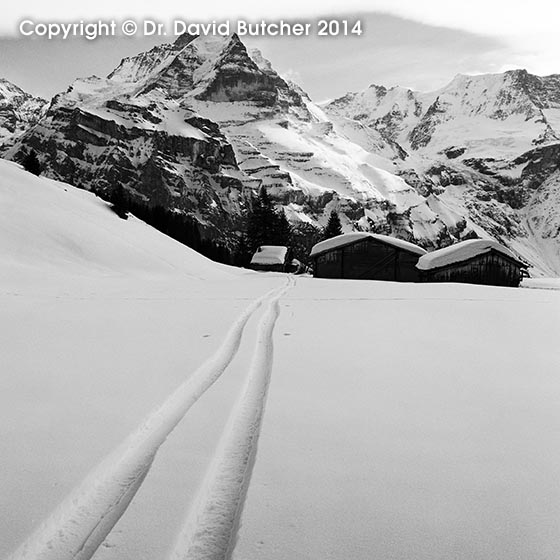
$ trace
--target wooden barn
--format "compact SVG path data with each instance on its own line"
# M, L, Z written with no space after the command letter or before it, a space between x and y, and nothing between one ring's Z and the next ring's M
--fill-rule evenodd
M417 265L421 281L428 282L456 282L502 286L518 286L522 278L525 265L508 249L495 241L476 239L461 242L429 253L420 258Z
M310 255L313 263L314 276L318 278L331 278L385 280L412 282L419 281L419 274L416 265L419 258L427 252L423 249L413 244L390 236L360 232L344 234L321 242L313 247Z
M258 248L251 260L250 266L253 270L264 271L287 272L291 262L291 252L286 246L280 246L264 245L259 247Z

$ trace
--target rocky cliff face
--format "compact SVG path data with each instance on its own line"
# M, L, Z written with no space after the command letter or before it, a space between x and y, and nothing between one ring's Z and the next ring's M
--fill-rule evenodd
M133 59L125 59L107 79L93 77L77 80L63 93L55 96L39 122L28 128L6 152L7 157L16 158L23 149L32 148L39 154L48 175L107 196L118 183L124 186L130 196L196 216L207 236L228 240L228 235L237 228L241 209L246 198L241 181L235 176L238 170L232 147L216 125L173 97L163 82L159 85L155 78L161 74L168 76L179 63L180 56L193 37L186 37L174 44L156 48Z
M121 183L131 196L191 215L199 221L207 235L229 241L240 226L241 213L251 194L264 185L291 221L324 225L331 209L339 210L345 230L360 229L394 235L433 248L474 236L492 236L509 245L546 272L560 270L560 256L555 253L555 212L550 209L546 224L534 222L539 211L556 190L556 149L560 143L556 123L560 124L560 77L541 78L519 71L489 76L459 76L439 92L422 94L403 88L370 87L364 92L349 94L323 107L316 106L298 86L282 78L258 51L249 51L238 37L184 37L122 61L108 77L80 79L54 98L35 124L31 121L16 141L4 148L5 157L16 158L23 148L34 147L45 165L47 174L105 194ZM546 249L539 242L547 235Z
M7 80L0 78L0 142L7 143L14 137L20 134L30 126L37 122L47 101L40 98L34 97L27 93L17 86Z

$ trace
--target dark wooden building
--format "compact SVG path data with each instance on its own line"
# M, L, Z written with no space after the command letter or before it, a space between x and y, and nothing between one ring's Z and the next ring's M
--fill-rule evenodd
M266 245L258 247L253 256L250 265L253 270L263 271L286 272L288 271L291 263L291 253L290 249L284 246L279 246Z
M416 265L419 257L425 254L425 250L411 243L395 238L383 235L360 232L355 232L338 236L319 243L312 248L311 257L313 264L314 276L318 278L332 278L386 280L415 282L419 280L419 274Z
M476 239L458 243L448 247L431 252L420 258L417 265L421 281L428 282L456 282L502 286L518 286L523 276L523 272L526 267L510 250L495 241Z

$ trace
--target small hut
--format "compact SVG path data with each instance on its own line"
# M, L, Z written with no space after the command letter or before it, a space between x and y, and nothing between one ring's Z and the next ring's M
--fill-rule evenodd
M417 265L421 281L428 282L456 282L502 286L518 286L522 278L526 265L519 260L509 249L492 240L475 239L465 241L428 253L420 258Z
M291 261L290 250L284 246L263 245L263 246L258 247L251 260L250 266L253 270L264 271L286 272Z
M420 280L416 265L419 257L427 253L423 248L400 239L384 235L361 232L354 232L337 236L318 243L312 248L311 255L315 277L322 278L362 279L404 281L412 282Z

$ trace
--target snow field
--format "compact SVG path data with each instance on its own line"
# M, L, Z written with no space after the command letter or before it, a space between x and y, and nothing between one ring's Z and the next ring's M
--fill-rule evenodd
M259 325L254 351L245 388L230 417L204 481L174 548L169 556L170 560L190 559L205 560L230 558L235 546L238 528L245 498L250 483L272 370L273 358L273 331L280 312L279 301L289 288L295 286L295 280L289 279L288 286L268 302L266 311Z
M0 556L4 556L26 540L13 557L56 558L89 558L129 504L151 466L153 456L180 415L181 405L188 408L213 379L203 375L217 375L236 351L245 322L263 300L254 298L280 284L277 275L261 276L217 265L133 218L123 222L102 201L88 193L63 184L30 175L12 163L0 162L0 199L3 217L0 223L0 290L3 392L0 398L1 452L7 475L0 480L0 492L7 516L0 516ZM149 411L165 400L208 355L214 357L173 396L131 437ZM108 455L129 435L129 439L87 478L88 471L103 457ZM221 351L213 341L227 337ZM249 302L250 306L235 323L235 318Z
M157 451L177 424L197 400L221 375L237 352L245 325L253 313L264 301L273 296L273 292L258 299L247 308L231 327L218 351L198 369L155 411L145 421L117 450L101 463L40 527L36 533L11 556L10 560L38 559L45 560L62 560L66 559L89 560L124 512L148 473Z
M560 300L558 292L443 284L439 286L352 281L333 281L302 278L286 297L277 328L274 377L259 444L259 453L247 499L234 560L415 558L420 560L541 558L553 560L560 549L560 538L554 526L560 518L560 489L555 472L560 458L555 441L560 418L556 403L560 395L560 359L555 341L560 324Z

